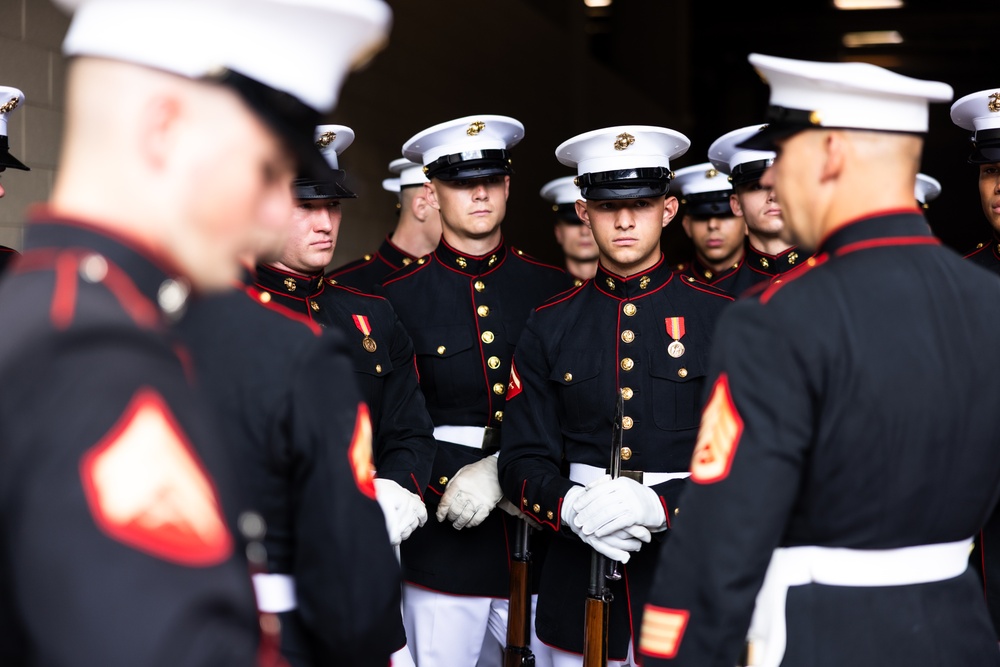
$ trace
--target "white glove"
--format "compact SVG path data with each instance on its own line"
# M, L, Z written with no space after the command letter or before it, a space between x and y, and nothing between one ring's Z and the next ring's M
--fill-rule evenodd
M448 483L437 510L436 517L439 522L449 519L455 529L479 526L503 497L498 478L497 456L488 456L480 460L462 467L457 472Z
M374 482L377 500L385 517L387 531L391 545L397 545L409 537L416 528L424 525L427 519L427 513L425 505L418 495L405 489L393 480L380 478L375 478Z
M640 550L642 544L651 542L651 532L643 526L633 526L623 529L614 531L603 537L584 533L577 519L578 515L575 508L577 501L584 497L591 488L611 481L609 476L605 476L590 483L587 487L575 486L565 493L561 513L562 521L586 543L599 553L613 560L625 563L631 558L629 552Z
M654 532L666 529L666 517L662 504L654 491L627 477L622 477L612 480L604 478L597 483L588 486L584 493L573 503L577 515L574 520L581 533L601 538L632 526L642 526Z

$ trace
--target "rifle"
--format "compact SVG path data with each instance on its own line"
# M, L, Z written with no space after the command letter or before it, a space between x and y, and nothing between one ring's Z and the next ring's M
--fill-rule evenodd
M583 652L583 667L606 667L608 656L608 626L610 604L614 598L607 581L621 579L617 562L609 559L596 551L591 554L590 574L585 609L584 643ZM623 427L623 397L619 390L613 427L611 458L609 472L612 480L620 476L620 468Z
M530 559L529 542L530 526L523 519L518 521L518 527L514 534L512 561L510 571L509 604L506 645L504 651L503 667L535 667L535 658L530 648L531 624Z

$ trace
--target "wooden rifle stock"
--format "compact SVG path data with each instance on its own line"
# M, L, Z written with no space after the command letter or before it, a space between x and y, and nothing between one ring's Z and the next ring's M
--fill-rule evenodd
M510 573L507 638L504 654L504 667L534 667L535 660L530 648L531 628L530 554L529 547L529 539L530 527L526 521L518 520L518 527L514 535L513 552Z
M608 658L608 629L609 609L612 596L605 581L608 568L608 559L594 550L591 555L590 580L588 588L588 595L585 602L585 615L583 657L583 667L606 667Z
M617 563L596 551L591 552L591 562L587 597L585 603L585 614L583 658L583 667L606 667L608 658L608 630L610 605L613 599L607 580L617 580L621 578ZM616 398L615 414L613 424L611 454L609 472L611 479L617 479L620 474L623 426L623 395L620 390Z

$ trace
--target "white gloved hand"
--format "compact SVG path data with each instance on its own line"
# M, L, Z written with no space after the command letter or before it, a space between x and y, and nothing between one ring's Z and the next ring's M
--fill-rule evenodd
M610 481L610 476L605 476L593 481L585 487L576 485L565 493L561 513L561 520L586 543L599 553L613 560L625 563L631 558L629 552L639 550L643 543L649 543L651 539L650 531L642 526L633 526L615 531L606 536L602 537L584 533L577 519L577 513L575 509L576 501L580 499L592 488Z
M666 516L658 495L649 488L627 477L621 477L613 480L603 478L596 484L590 485L574 504L577 515L574 520L581 534L602 538L618 531L634 526L642 526L654 532L666 529Z
M643 536L644 527L636 527L640 529L635 531L647 539L645 539L632 535L630 531L620 530L603 537L598 537L594 535L580 534L582 541L590 546L599 553L613 560L626 564L630 558L630 552L639 550L644 542L649 542L651 535L647 530Z
M448 483L437 510L436 517L439 522L449 520L455 529L459 530L465 527L475 527L482 523L503 497L498 478L497 456L488 456L458 470Z
M387 530L391 545L397 545L409 537L416 528L424 525L427 519L427 513L425 505L418 495L405 489L393 480L380 478L374 478L376 497L385 517Z

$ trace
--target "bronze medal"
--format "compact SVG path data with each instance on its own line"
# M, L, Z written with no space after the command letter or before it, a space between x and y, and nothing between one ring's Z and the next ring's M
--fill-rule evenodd
M669 344L667 350L669 355L674 358L678 358L682 356L685 352L685 348L683 344L679 341L675 340Z
M370 353L374 353L377 349L377 345L373 338L369 336L365 336L362 341L362 345L366 351Z

